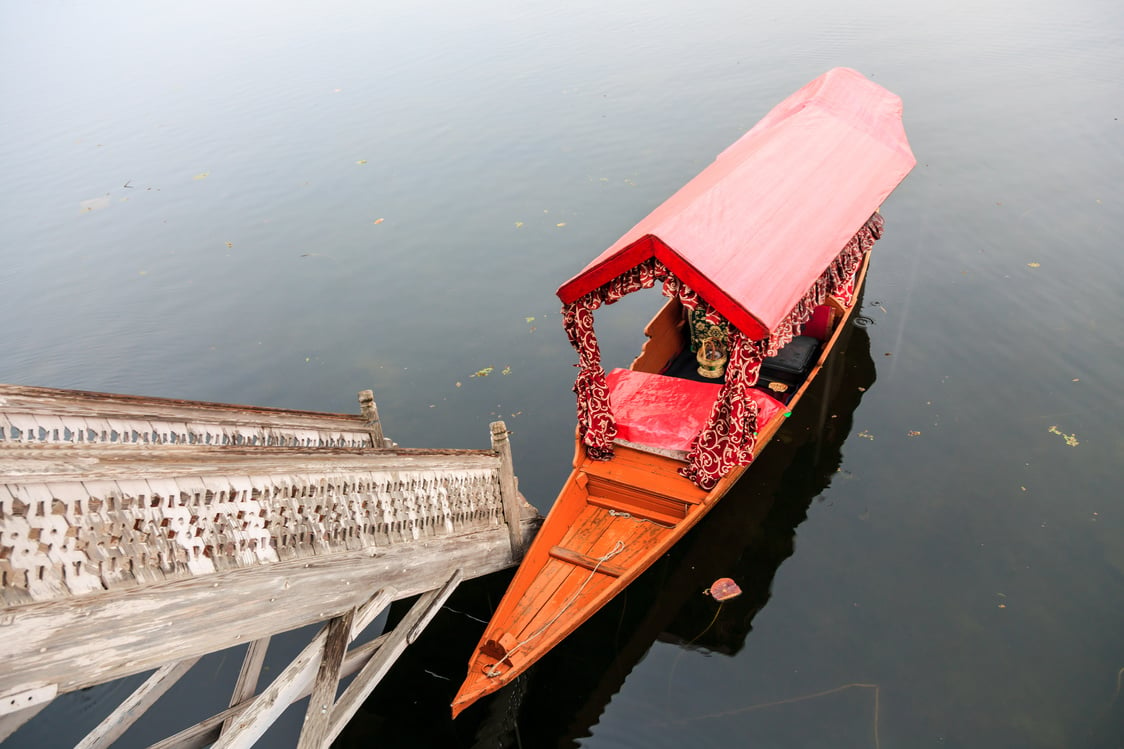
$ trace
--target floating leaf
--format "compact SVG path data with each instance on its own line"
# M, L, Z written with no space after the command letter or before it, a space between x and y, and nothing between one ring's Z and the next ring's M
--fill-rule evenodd
M462 387L462 383L459 381L458 380L455 384L455 387L460 388Z
M514 224L515 228L520 228L524 226L524 222L520 221L516 221Z
M566 226L566 222L561 222L556 224L556 227L560 228Z
M358 165L364 165L368 163L369 162L365 159L360 159L362 160L357 160L356 163Z
M533 316L527 316L529 317L525 317L525 322L529 324L530 323L534 322L536 318Z
M867 431L863 430L858 433L857 436L870 440L874 440L874 436Z
M228 248L232 248L233 246L232 242L228 241L225 243Z
M204 172L193 176L192 180L201 180L206 178L209 176L209 172Z
M1032 268L1037 268L1041 267L1039 262L1032 262L1028 263L1027 262L1027 267Z
M486 367L481 369L470 375L470 377L487 377L494 371L494 367Z
M1064 439L1067 445L1076 447L1081 443L1076 439L1075 434L1067 434L1063 432L1056 426L1050 426L1048 431L1053 434L1060 436Z
M920 436L922 432L914 430L912 430L908 432L908 437L913 437Z
M511 372L511 367L509 366L505 366L501 373L502 375L506 376L510 374Z
M383 223L385 219L383 218L379 218L375 220L374 219L373 224L379 224Z

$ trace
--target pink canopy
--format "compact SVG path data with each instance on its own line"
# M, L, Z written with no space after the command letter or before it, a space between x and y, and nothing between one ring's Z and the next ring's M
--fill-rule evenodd
M900 98L851 69L836 67L788 97L699 174L557 291L564 305L571 303L654 257L752 341L763 338L775 329L916 163L902 127Z

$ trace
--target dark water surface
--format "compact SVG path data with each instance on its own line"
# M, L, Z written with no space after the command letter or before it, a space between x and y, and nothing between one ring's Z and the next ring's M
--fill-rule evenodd
M1124 502L1124 332L1124 194L1124 6L1115 0L942 3L510 3L314 3L6 3L0 13L0 246L3 252L0 381L351 413L357 390L374 387L387 432L403 446L486 447L492 419L508 421L523 493L546 511L566 475L572 453L574 356L561 331L554 289L709 162L783 97L833 65L852 66L902 96L918 167L883 207L888 231L876 248L862 311L866 317L811 398L733 494L669 556L519 682L450 722L446 710L503 579L466 584L367 704L338 745L489 747L1121 747L1124 743ZM143 746L224 706L241 655L233 651L205 660L117 745ZM61 697L4 746L71 746L124 697L138 679ZM638 348L640 327L661 300L656 293L598 314L610 364L626 363ZM718 577L733 576L747 592L721 608L699 593ZM303 706L262 743L293 746Z

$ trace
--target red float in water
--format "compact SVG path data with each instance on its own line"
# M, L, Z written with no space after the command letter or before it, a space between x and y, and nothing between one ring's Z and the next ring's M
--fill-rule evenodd
M715 581L706 592L718 601L724 601L739 596L742 591L735 581L729 578L722 578Z

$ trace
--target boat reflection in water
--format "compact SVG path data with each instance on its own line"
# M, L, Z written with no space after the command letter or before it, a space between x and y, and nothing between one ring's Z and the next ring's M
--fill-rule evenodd
M453 722L443 708L456 691L465 645L474 643L509 579L507 574L466 584L403 659L341 739L340 746L359 745L367 738L377 737L383 746L432 745L470 747L575 746L597 724L603 711L656 641L732 656L744 647L755 616L769 601L772 582L780 565L793 554L796 531L815 499L829 486L841 465L841 449L852 429L852 417L863 396L876 380L868 332L851 322L801 405L770 445L719 505L666 555L613 600L507 688L480 700ZM719 577L733 577L743 594L721 604L702 593Z

